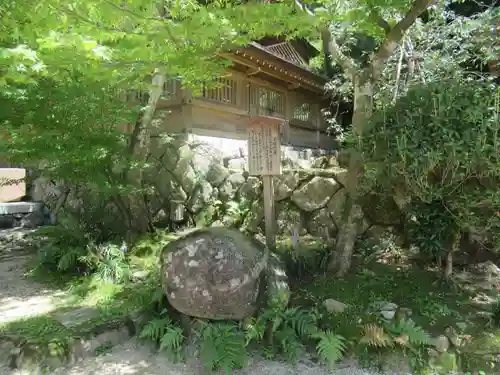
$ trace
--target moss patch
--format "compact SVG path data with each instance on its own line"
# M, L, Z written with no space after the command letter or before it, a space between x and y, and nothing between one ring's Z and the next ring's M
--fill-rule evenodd
M46 315L48 316L37 316L15 321L0 325L0 335L9 337L20 342L25 341L36 342L40 341L49 342L53 340L64 339L70 336L70 332L66 327L53 317Z

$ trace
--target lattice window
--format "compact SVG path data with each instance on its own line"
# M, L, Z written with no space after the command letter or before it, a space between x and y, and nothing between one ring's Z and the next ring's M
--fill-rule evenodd
M142 103L146 98L148 91L144 89L130 89L126 90L122 89L117 91L117 96L123 100L130 102L138 102ZM164 84L162 93L163 99L170 99L178 93L181 87L181 81L176 78L171 79L167 79Z
M163 87L163 91L162 95L170 99L175 96L177 95L181 88L181 80L177 78L173 78L171 79L167 79L164 84Z
M258 113L261 115L283 117L285 116L285 102L283 93L266 88L260 87L251 87L250 94L250 104L252 108L258 109Z
M142 102L143 99L147 93L147 92L139 90L129 89L120 89L116 90L116 96L121 100L134 103L137 102Z
M310 122L312 119L312 107L310 103L304 103L300 105L299 105L294 108L293 117L294 119L306 122Z
M206 99L226 104L237 105L237 81L232 79L224 78L217 79L211 86L205 85L202 89L202 97Z

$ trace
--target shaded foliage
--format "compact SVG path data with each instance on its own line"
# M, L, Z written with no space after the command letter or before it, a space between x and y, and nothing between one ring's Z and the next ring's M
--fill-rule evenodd
M414 239L425 249L434 252L444 248L450 248L453 236L458 232L474 233L495 248L499 243L500 226L498 185L500 180L499 147L499 95L498 88L486 82L463 79L459 81L449 79L439 82L420 85L409 89L408 94L397 100L395 104L374 115L372 119L372 128L360 141L366 164L365 183L369 186L382 184L389 193L396 186L412 199L409 210L412 214Z

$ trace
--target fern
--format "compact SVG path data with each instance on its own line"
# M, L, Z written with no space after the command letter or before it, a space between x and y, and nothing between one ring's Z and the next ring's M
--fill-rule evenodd
M275 337L279 345L280 352L291 362L295 362L299 355L304 351L304 347L300 340L300 339L296 332L293 328L288 326L281 330L275 333Z
M374 324L367 324L363 326L363 335L361 339L360 338L360 343L373 347L378 348L384 348L389 347L393 345L393 341L391 337L386 333L383 327L378 326Z
M175 361L182 359L182 351L185 338L182 328L175 326L169 317L155 319L149 322L144 326L139 335L139 338L152 340L159 345L160 350L163 350Z
M173 326L168 326L165 332L160 340L160 350L166 351L173 360L178 361L183 358L183 345L185 338L182 328Z
M267 321L264 319L258 319L252 318L247 321L243 323L242 327L244 331L245 335L246 346L248 346L251 342L256 341L261 341L264 337L267 327Z
M138 337L145 339L149 339L156 342L159 342L163 336L164 336L168 329L173 324L170 318L161 318L155 319L147 323L142 329Z
M83 254L83 249L74 247L72 248L68 248L66 252L60 255L57 265L57 270L60 271L65 272L75 267L79 262L78 259Z
M200 356L206 368L209 370L221 369L228 373L235 369L244 367L247 361L247 357L246 342L244 333L238 329L238 325L229 323L205 323L202 328L199 334L200 344Z
M398 321L391 324L387 325L387 331L394 336L396 336L395 342L401 345L405 346L409 343L416 346L425 346L431 344L431 338L428 332L427 332L421 327L415 324L414 320L408 319L402 319ZM406 341L404 340L406 337Z
M326 363L329 368L333 367L335 363L342 359L344 353L346 349L345 338L330 331L320 331L310 336L315 339L319 340L316 347L317 352L320 359Z
M285 310L283 316L284 320L292 327L299 336L304 338L315 334L318 330L317 326L318 316L314 311L309 311L299 308L290 308Z
M263 310L257 319L253 319L244 324L246 340L246 346L253 342L259 342L267 335L268 344L273 350L278 352L286 357L293 362L304 348L301 339L307 339L318 332L317 323L320 314L315 310L306 310L298 307L286 308L273 306L275 307Z

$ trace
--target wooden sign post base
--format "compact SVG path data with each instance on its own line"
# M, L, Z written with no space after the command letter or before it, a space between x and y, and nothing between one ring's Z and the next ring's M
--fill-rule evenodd
M269 249L276 249L276 240L275 235L276 231L275 226L276 217L275 212L274 195L273 176L267 175L263 177L263 192L264 206L265 228L265 232L266 244Z
M282 119L264 116L255 116L250 118L248 129L248 165L249 174L255 176L262 176L263 184L263 197L265 228L266 245L270 249L275 249L276 245L276 224L273 178L273 176L281 174L281 149L280 126L283 122Z

